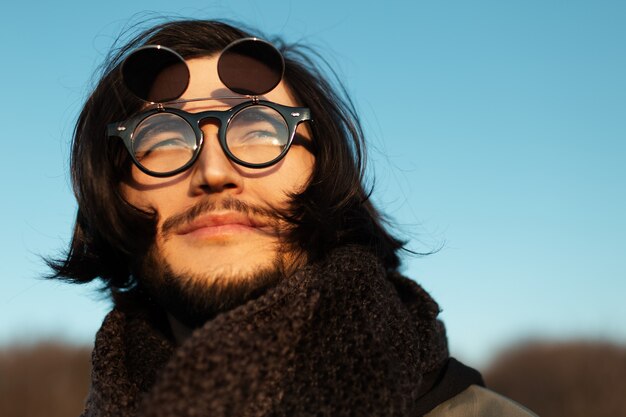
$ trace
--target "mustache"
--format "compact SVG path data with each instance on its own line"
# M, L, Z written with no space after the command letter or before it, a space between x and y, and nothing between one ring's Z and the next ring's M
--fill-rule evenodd
M276 210L271 210L267 208L241 201L231 197L229 197L218 202L209 200L203 200L187 209L183 212L171 216L164 221L161 227L161 231L162 235L166 236L182 226L193 221L198 217L206 213L219 210L226 210L238 212L244 214L249 217L255 216L264 218L269 224L274 225L280 221L281 217Z

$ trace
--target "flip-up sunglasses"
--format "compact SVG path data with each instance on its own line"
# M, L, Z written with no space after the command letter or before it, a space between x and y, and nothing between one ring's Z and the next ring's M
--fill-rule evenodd
M226 156L237 164L251 168L263 168L275 164L285 156L296 138L296 128L302 122L311 120L309 108L286 106L257 98L277 87L282 79L285 65L282 55L273 45L257 38L244 38L231 43L220 53L217 66L219 78L229 90L239 95L223 97L204 97L179 100L189 85L190 72L183 57L173 50L162 45L148 45L138 48L127 57L121 67L123 81L129 91L149 105L148 109L122 122L112 123L107 126L108 137L121 138L136 166L145 173L157 177L173 176L187 169L193 165L201 151L204 140L201 124L211 118L219 123L218 138L222 149ZM184 103L214 99L243 99L247 100L227 110L215 110L192 113L183 110L175 106ZM308 147L308 142L301 139L301 144Z

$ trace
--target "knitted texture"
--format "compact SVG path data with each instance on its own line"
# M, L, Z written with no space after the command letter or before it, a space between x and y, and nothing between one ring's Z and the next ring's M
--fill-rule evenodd
M324 262L308 265L258 298L216 317L197 330L178 347L160 331L153 316L147 313L115 309L106 318L97 336L93 356L92 386L83 417L94 417L275 416L413 416L422 375L437 368L448 356L445 332L437 318L439 307L420 286L397 273L387 274L377 259L362 248L346 247L333 252Z

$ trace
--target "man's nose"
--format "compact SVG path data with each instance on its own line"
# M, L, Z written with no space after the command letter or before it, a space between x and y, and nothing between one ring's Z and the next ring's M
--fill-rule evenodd
M229 191L233 193L238 193L242 191L243 181L239 167L226 156L220 144L218 136L219 128L219 123L212 121L204 121L201 126L203 133L203 146L193 167L191 182L192 192L196 193L217 192Z

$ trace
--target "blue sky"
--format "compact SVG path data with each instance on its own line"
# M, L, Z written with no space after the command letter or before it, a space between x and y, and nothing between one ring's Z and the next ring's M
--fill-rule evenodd
M39 279L47 271L38 256L59 253L69 240L75 209L67 171L72 125L92 84L94 72L121 31L152 15L231 19L292 42L305 42L326 57L340 75L360 112L370 143L370 178L375 179L374 198L417 252L444 246L437 254L422 258L406 258L404 271L430 291L441 305L453 354L476 364L486 363L498 350L525 339L607 339L626 344L626 216L626 3L619 1L396 1L373 3L350 1L220 1L48 2L37 6L21 1L4 7L0 22L0 34L4 40L0 84L4 97L0 104L3 123L0 222L0 346L19 340L59 337L74 343L90 343L109 305L93 289Z

